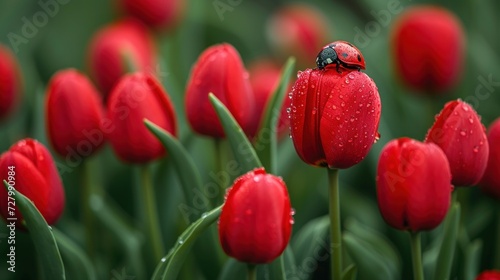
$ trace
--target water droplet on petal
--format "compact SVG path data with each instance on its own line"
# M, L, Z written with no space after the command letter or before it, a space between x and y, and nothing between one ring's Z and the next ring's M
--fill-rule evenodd
M469 112L469 109L467 105L465 104L463 104L462 107L463 110L467 112L468 110Z
M291 224L293 225L294 223L294 219L292 218L291 217L289 221L290 223Z
M473 148L473 152L476 153L480 152L479 151L479 146L474 146Z
M296 213L294 208L291 208L290 215L292 216L296 214L294 213Z
M350 80L349 82L349 79L345 79L345 83L348 84L349 84Z
M466 136L467 135L465 131L463 130L461 130L460 133L461 136Z

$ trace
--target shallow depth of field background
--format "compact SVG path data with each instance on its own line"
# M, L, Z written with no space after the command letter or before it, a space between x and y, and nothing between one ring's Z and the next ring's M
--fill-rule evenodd
M397 2L403 8L425 2L421 1L372 0L342 1L311 0L302 2L317 8L327 19L329 26L329 41L344 40L354 43L362 52L366 60L366 72L377 84L382 101L381 138L362 163L340 174L343 229L348 232L350 227L361 226L381 233L393 244L399 253L402 279L411 279L411 262L407 234L388 227L381 218L376 204L375 183L376 166L381 147L393 138L407 136L422 140L445 101L460 98L471 103L487 126L500 115L500 39L498 35L500 3L494 0L474 1L427 1L447 7L460 18L466 33L466 54L464 71L459 83L453 90L436 97L419 95L404 86L398 79L393 69L390 42L391 26L398 14L391 14L390 22L377 22L372 15L387 10L388 4ZM231 43L240 53L246 66L256 59L270 57L285 60L271 46L266 33L267 20L278 8L293 1L238 0L219 0L233 7L219 16L212 0L190 0L184 20L172 32L155 34L159 58L155 71L174 102L180 128L180 140L194 157L205 182L218 182L220 175L214 167L214 143L211 139L194 135L187 124L184 111L184 90L191 66L203 50L211 45L223 42ZM36 34L17 46L16 56L21 65L24 82L22 104L8 121L0 124L0 153L6 150L16 141L25 137L35 138L48 146L44 122L44 95L47 82L57 70L72 67L88 73L86 58L89 41L96 30L121 17L111 0L69 0L46 24L38 28ZM293 206L296 211L292 239L309 220L328 214L326 171L303 164L296 154L291 140L286 137L280 140L278 175L282 176L287 184ZM493 267L495 252L499 246L500 204L474 188L461 191L463 220L470 240L482 239L480 270ZM133 186L136 181L136 168L122 163L116 158L108 144L93 158L94 178L130 216L135 212ZM170 248L185 225L178 205L183 200L178 181L168 157L154 164L159 212L166 248ZM29 235L18 230L16 238L16 274L6 270L7 228L0 225L0 279L36 279L36 256ZM62 177L66 191L67 207L57 227L78 242L83 241L83 232L78 221L80 190L78 161L69 162L55 155L56 160L68 167ZM42 10L37 1L0 0L0 43L10 46L8 34L12 32L22 36L23 17L33 22L33 15ZM108 233L100 237L109 240L109 249L114 255L100 256L103 265L110 268L109 279L120 279L115 276L128 269ZM424 265L432 262L432 249L441 228L423 235ZM316 263L315 279L323 279L328 273L328 261ZM493 86L476 91L482 80L494 80ZM456 254L458 261L467 255L459 243ZM461 267L455 266L452 275L462 280ZM308 66L315 67L315 57L311 57ZM368 36L359 41L358 30ZM228 145L224 157L232 159ZM230 169L225 173L231 175L231 182L239 173L231 174ZM361 272L357 279L371 279ZM189 258L185 265L188 269L192 262Z

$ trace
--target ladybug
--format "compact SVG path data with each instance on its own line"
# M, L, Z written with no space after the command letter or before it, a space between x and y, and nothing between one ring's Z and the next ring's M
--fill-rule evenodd
M341 66L348 69L356 69L360 72L360 69L365 69L365 61L363 56L359 50L355 46L348 42L344 41L336 41L329 44L322 48L322 49L317 56L316 61L317 67L321 70L327 66L331 64L335 64L338 72L340 73L339 68Z

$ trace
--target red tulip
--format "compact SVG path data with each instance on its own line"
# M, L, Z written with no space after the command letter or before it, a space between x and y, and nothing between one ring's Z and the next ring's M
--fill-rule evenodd
M152 71L154 62L154 46L151 38L143 25L133 20L124 20L108 26L100 30L94 37L90 46L89 55L90 69L96 81L106 98L109 94L113 87L124 74L128 72L127 59L129 63L133 64L137 71Z
M219 238L224 251L230 256L242 262L257 264L271 262L283 252L289 242L293 220L293 215L286 186L282 179L271 174L267 174L263 168L258 168L239 177L228 191L219 222Z
M450 165L452 176L452 183L456 186L469 186L477 184L484 173L488 158L489 148L485 132L485 126L481 123L480 118L470 105L459 99L455 101L448 102L436 118L435 122L429 131L424 142L432 142L438 145L445 153L448 159Z
M40 143L32 139L25 139L16 143L7 151L0 156L0 179L8 181L16 190L24 195L32 201L45 219L48 224L54 224L63 212L65 202L63 186L52 157L48 150ZM8 191L2 186L0 189L0 213L4 219L17 217L16 226L21 227L22 216L16 207L14 215L7 207L14 205L8 204Z
M500 200L500 118L499 118L490 126L488 136L489 153L489 157L486 169L482 178L479 184L480 188L487 193L488 193Z
M418 90L430 93L439 93L450 89L457 83L461 73L464 57L465 42L464 37L464 32L457 17L447 10L443 8L432 6L422 6L407 9L400 17L394 25L392 32L392 45L396 70L407 85Z
M13 110L17 103L21 93L21 86L19 74L19 68L17 62L14 57L10 50L0 44L0 120L6 118Z
M176 25L179 20L183 17L186 3L186 1L184 0L121 0L119 4L120 4L127 14L134 16L153 28L162 28L169 29Z
M310 62L314 62L319 50L327 43L328 39L329 30L327 29L328 23L324 15L316 9L308 5L302 4L292 4L281 9L272 17L268 23L267 31L268 37L273 46L279 55L285 57L293 56L297 57L298 63L304 66L310 66Z
M322 70L310 69L299 73L298 78L292 89L292 101L290 115L291 136L296 150L301 159L309 164L319 166L328 166L332 168L348 168L360 162L368 153L372 145L378 138L378 129L381 112L381 104L377 87L371 78L362 72L345 70L339 73L335 68Z
M188 120L193 130L200 134L220 138L224 137L224 132L214 109L209 101L208 94L212 93L223 102L239 124L247 134L252 121L254 109L254 99L248 78L248 74L237 51L230 44L223 44L210 47L202 53L193 67L187 86L186 93L186 110Z
M53 76L47 89L46 110L46 122L48 133L48 137L53 147L60 155L65 156L76 153L81 156L89 156L101 147L104 142L104 137L100 125L103 118L103 110L99 94L86 76L73 69L61 70Z
M249 69L250 77L250 82L255 98L256 104L249 134L252 139L257 135L260 124L264 115L267 104L270 99L271 95L276 89L279 83L281 76L281 68L271 61L261 60L263 61L258 61L252 64ZM288 131L289 123L289 118L286 110L290 107L291 99L286 95L281 109L276 131L281 135L286 131ZM291 90L287 89L287 94Z
M144 119L147 119L176 136L177 132L176 117L172 104L167 94L158 81L152 75L139 73L125 75L118 83L110 95L107 106L109 119L111 123L109 139L115 152L119 158L127 162L138 163L144 163L159 158L165 154L165 150L158 139L149 131L143 123Z
M453 188L450 183L451 179L450 170L446 156L440 148L432 143L424 143L408 138L401 138L390 141L383 149L379 160L376 180L378 204L384 220L395 229L416 231L433 229L442 222L450 206L451 192Z
M479 275L476 278L476 280L500 280L500 270L490 270L488 271L484 271Z

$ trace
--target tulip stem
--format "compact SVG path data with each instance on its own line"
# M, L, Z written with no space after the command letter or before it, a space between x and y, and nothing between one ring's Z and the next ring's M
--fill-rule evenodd
M423 272L422 260L421 247L421 237L420 232L410 232L411 245L412 257L413 266L414 280L422 280L424 279Z
M330 243L331 257L330 255L331 263L331 279L341 279L342 273L342 255L341 232L340 204L339 193L339 169L328 169L329 185L329 205L330 227Z
M257 279L256 270L256 265L254 264L249 264L251 263L247 264L247 280L255 280Z
M155 198L155 193L153 183L151 177L151 173L147 166L143 166L141 170L141 177L143 192L144 205L146 208L146 218L147 228L149 232L149 237L152 250L155 261L159 261L164 255L164 248L159 225L159 219L157 214L157 210Z
M93 222L94 224L93 216L90 204L91 197L93 193L92 176L91 164L90 164L89 160L84 160L82 168L82 181L83 185L81 189L82 189L81 202L81 214L85 229L84 230L87 249L90 256L94 256L95 251L93 239Z

